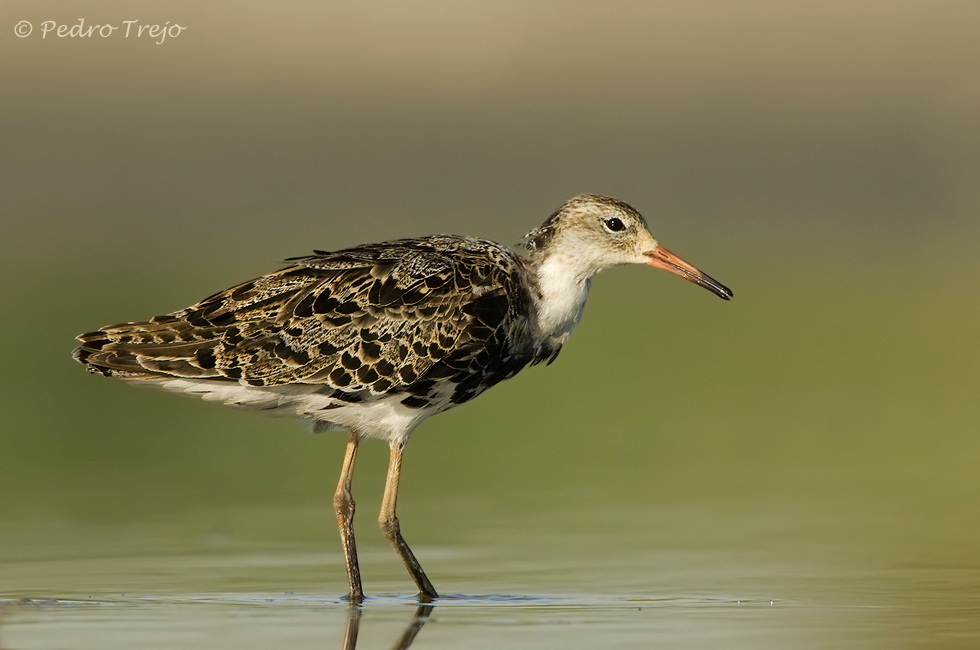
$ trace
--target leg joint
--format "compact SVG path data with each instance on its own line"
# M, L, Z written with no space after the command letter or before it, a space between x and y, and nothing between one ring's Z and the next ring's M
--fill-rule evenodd
M387 539L391 541L398 539L400 536L400 525L397 517L383 512L379 518L378 522L381 530Z
M355 504L351 492L344 490L338 490L334 495L333 502L334 508L337 514L346 518L352 518L355 510Z

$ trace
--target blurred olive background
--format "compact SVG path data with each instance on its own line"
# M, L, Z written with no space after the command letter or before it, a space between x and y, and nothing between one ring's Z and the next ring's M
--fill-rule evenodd
M731 304L675 277L645 268L615 269L596 279L583 321L555 365L527 371L466 406L424 423L408 449L399 518L433 579L451 591L466 591L436 558L484 544L537 567L561 557L588 558L608 571L625 552L634 590L663 588L649 558L673 548L694 551L713 570L788 567L779 585L729 579L732 590L785 598L801 583L825 585L834 602L908 603L919 614L968 635L980 585L980 443L977 439L980 193L980 4L948 1L852 2L673 2L73 3L5 2L0 52L3 354L0 436L0 542L8 559L51 559L200 546L218 534L246 545L339 552L330 504L345 436L308 434L300 423L265 419L88 375L70 359L74 335L112 322L143 319L184 307L226 286L276 269L286 257L376 240L452 231L514 244L569 196L584 191L615 195L643 211L661 242L735 290ZM372 522L383 484L386 448L366 444L356 479L361 544L385 563L396 592L410 585ZM158 45L149 37L40 38L41 21L75 24L178 23L188 29ZM677 594L712 588L702 577L672 576ZM0 593L31 596L34 584L0 579ZM35 25L29 38L11 33L21 19ZM332 587L344 585L339 565L328 567Z

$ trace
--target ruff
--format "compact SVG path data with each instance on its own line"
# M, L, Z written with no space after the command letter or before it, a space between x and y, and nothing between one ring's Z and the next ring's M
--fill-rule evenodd
M380 520L382 530L402 557L426 601L438 595L401 536L395 511L403 450L411 433L423 419L465 402L527 366L553 360L582 316L592 276L610 266L639 263L669 270L730 300L730 290L657 244L637 210L617 200L595 195L575 196L525 238L524 250L514 252L494 242L469 237L440 235L387 242L293 258L290 266L215 294L191 307L145 321L113 325L82 335L73 356L93 372L233 406L312 421L316 429L347 428L351 434L334 502L346 555L352 604L363 599L352 526L353 504L350 487L358 443L365 436L388 440L392 454Z

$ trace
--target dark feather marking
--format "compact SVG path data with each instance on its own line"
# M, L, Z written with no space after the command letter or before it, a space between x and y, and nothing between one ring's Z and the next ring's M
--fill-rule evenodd
M360 345L362 352L362 358L366 361L372 362L381 358L382 354L382 346L372 342L362 341Z
M229 295L233 300L240 301L246 300L255 295L255 281L249 281L244 283L243 283L232 289Z
M407 387L407 392L416 396L426 396L435 385L435 381L430 379L419 381L417 381Z
M341 365L345 368L349 370L355 370L361 366L361 361L352 355L348 352L344 352L341 356L340 361Z
M216 366L216 358L213 350L208 348L197 349L194 356L196 360L197 365L204 369L214 369Z
M342 368L335 368L329 375L329 379L333 385L341 388L349 386L352 380L352 376Z
M379 379L379 375L372 365L364 365L359 368L356 373L359 381L364 384L371 384Z
M313 292L309 292L296 306L293 312L294 316L301 318L307 318L313 316L314 312L313 307L314 303L322 294L319 295Z
M412 396L401 399L401 403L411 408L424 408L430 404L430 400L420 397L415 397Z

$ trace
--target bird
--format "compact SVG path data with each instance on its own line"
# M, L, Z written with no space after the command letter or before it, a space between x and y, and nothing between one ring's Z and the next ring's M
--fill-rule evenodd
M426 418L467 402L528 366L553 362L581 318L593 275L609 267L639 263L666 270L730 300L733 291L664 248L651 234L643 215L622 200L583 193L568 200L513 248L469 236L435 235L369 244L286 259L289 266L214 294L189 307L143 321L111 325L78 336L73 358L95 373L250 410L309 421L314 431L347 430L348 439L333 503L346 562L351 606L364 600L353 527L354 507L352 481L358 448L363 438L387 441L391 452L378 524L418 586L420 602L432 602L439 595L401 534L396 508L404 451L413 431Z

